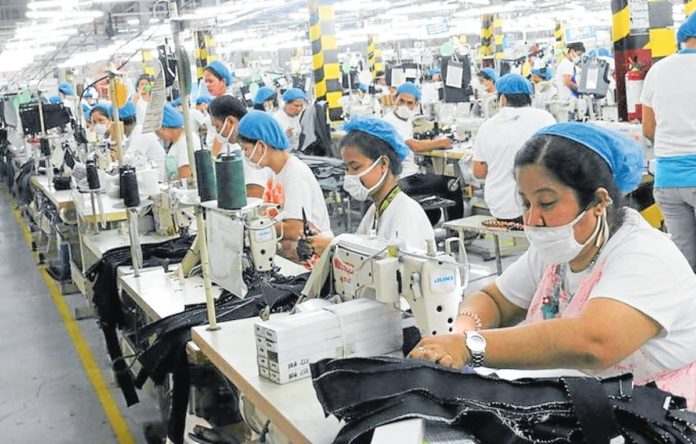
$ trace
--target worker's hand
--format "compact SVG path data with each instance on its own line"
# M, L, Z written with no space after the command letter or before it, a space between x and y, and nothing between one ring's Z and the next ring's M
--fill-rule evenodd
M452 147L452 140L446 137L442 137L444 138L435 139L440 143L440 148L443 149L451 149Z
M418 359L437 363L447 367L458 368L463 368L465 364L469 361L469 354L468 349L465 344L465 335L450 334L448 335L435 336L422 339L416 347L409 353L408 357L414 359Z
M321 256L328 246L330 245L333 238L328 236L316 235L318 236L313 236L308 238L308 239L312 246L314 250L315 254Z

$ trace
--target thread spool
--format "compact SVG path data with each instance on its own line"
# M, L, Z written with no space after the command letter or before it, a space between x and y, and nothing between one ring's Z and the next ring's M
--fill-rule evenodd
M131 208L139 206L140 200L137 179L136 173L134 168L122 172L121 177L121 193L123 196L124 204L127 208Z
M211 151L204 149L194 151L197 179L198 191L201 202L204 202L218 199L218 190L212 158Z
M129 165L126 165L119 167L119 197L122 198L124 197L123 192L124 187L123 184L122 177L123 179L123 173L127 171L135 171L134 167L133 167Z
M218 208L230 210L240 209L247 205L247 199L241 150L229 155L221 155L216 162L215 166L218 194Z
M88 186L90 190L97 190L101 188L100 183L97 165L95 161L90 160L86 162L86 173Z

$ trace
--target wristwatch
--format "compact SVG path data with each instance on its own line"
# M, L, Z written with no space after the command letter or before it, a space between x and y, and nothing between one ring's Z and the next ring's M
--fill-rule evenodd
M473 330L465 332L465 342L470 354L470 361L467 363L473 367L481 367L484 361L486 345L486 339L478 332Z

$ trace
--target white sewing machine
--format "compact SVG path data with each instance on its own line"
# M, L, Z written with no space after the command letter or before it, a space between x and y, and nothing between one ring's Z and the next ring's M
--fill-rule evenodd
M459 305L468 282L468 262L464 248L460 243L460 250L463 263L459 263L451 254L451 245L459 239L447 239L445 253L436 251L434 241L429 243L427 252L410 251L393 243L389 243L365 236L353 235L340 235L323 255L308 281L302 294L309 298L318 297L328 280L332 295L337 295L344 301L365 297L400 307L402 296L412 311L418 328L423 337L451 332L458 314Z

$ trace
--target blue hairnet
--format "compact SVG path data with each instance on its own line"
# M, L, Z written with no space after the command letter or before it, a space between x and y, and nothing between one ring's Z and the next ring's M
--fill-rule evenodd
M48 98L48 102L52 104L58 104L63 103L63 99L56 95L55 95Z
M91 119L91 115L96 111L100 112L102 114L108 118L111 118L112 114L112 106L109 104L100 103L93 106L90 111L88 118Z
M213 99L209 96L200 96L196 98L196 105L207 104L209 104L212 100Z
M168 103L164 105L164 109L161 126L165 128L184 128L184 121L182 113L172 106L172 105Z
M405 82L398 87L397 92L397 96L401 94L405 94L412 95L416 101L420 101L421 97L421 92L419 88L415 84L411 82Z
M363 132L378 138L389 144L401 160L405 159L410 154L410 150L399 133L393 125L381 119L372 117L356 116L346 123L343 128L346 132L357 131Z
M298 88L290 88L282 95L283 101L287 103L297 100L308 100L305 92Z
M481 69L478 75L483 76L488 79L494 82L497 82L498 78L498 76L494 69L490 68L484 68L482 69Z
M430 77L434 76L436 74L440 74L441 72L441 68L439 67L435 67L431 69L430 69L428 74L429 74Z
M175 99L171 102L172 106L176 107L181 106L182 101L180 97L176 99Z
M499 94L511 95L512 94L522 94L533 95L533 90L531 85L528 80L519 74L513 73L502 75L496 82L496 89Z
M60 82L58 86L58 91L68 96L74 96L75 94L73 86L68 82Z
M553 74L551 70L547 68L542 68L544 69L532 69L531 73L540 77L544 79L545 80L550 80L553 76Z
M260 105L267 101L272 99L277 93L271 88L266 86L263 86L258 89L253 100L253 105Z
M225 65L221 61L216 60L208 64L205 68L214 72L221 78L225 80L228 87L232 85L233 79L233 75Z
M571 122L565 122L552 125L537 132L534 136L551 135L563 137L576 142L595 152L606 161L610 168L615 182L620 191L626 193L634 190L641 181L643 172L644 160L643 148L636 142L620 133L587 123Z
M84 103L83 103L81 107L82 109L83 117L84 115L85 119L89 120L91 111L91 107L88 105Z
M677 34L677 38L679 43L685 43L687 39L692 38L696 38L696 13L692 13L684 23L680 26Z
M136 109L134 104L129 100L124 104L124 106L120 108L119 109L119 119L124 120L132 117L136 115Z
M368 85L363 83L359 83L357 89L363 92L368 92L369 87L368 86Z
M239 135L247 139L256 140L260 140L272 147L279 150L287 150L289 147L289 142L285 132L278 122L269 114L265 112L256 110L251 110L240 121L238 127Z

